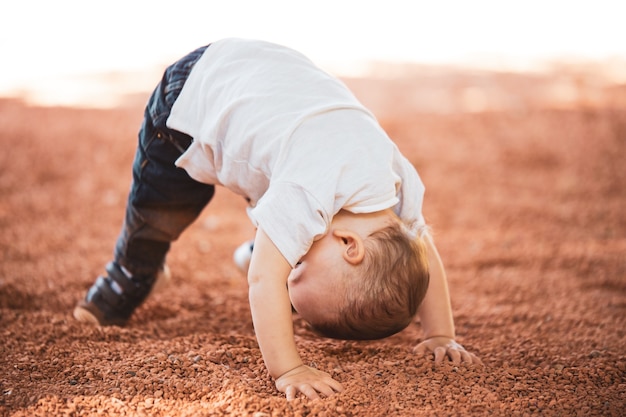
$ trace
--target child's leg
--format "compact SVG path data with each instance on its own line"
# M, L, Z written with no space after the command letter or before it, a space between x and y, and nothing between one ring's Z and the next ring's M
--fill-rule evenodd
M129 196L124 224L115 248L115 260L133 274L143 275L155 273L163 264L171 242L177 239L184 229L193 222L214 194L214 186L200 183L190 178L184 170L175 166L175 162L191 143L192 138L182 133L166 128L166 120L193 66L201 56L206 46L193 52L166 69L162 80L153 93L146 108L143 124L139 133L139 141L133 167L133 180Z
M175 167L174 163L191 142L191 138L179 132L173 131L163 126L153 126L147 115L139 135L139 143L133 165L133 180L127 203L125 220L115 247L115 261L124 267L134 275L152 275L162 267L171 242L177 239L180 235L197 217L214 194L214 186L197 182L189 177L183 169Z
M163 265L171 243L194 221L214 194L214 186L197 182L188 176L184 170L176 167L174 163L190 144L193 138L165 127L172 106L178 96L191 69L205 49L201 48L188 55L168 68L162 80L153 93L146 107L144 121L139 134L139 142L133 166L133 181L129 195L124 223L115 248L114 261L107 265L107 275L98 278L74 313L79 320L94 322L102 325L113 324L124 324L136 307L142 303L150 292L158 272Z

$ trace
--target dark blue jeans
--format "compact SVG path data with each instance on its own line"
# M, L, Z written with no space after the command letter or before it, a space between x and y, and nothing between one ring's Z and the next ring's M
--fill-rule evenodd
M175 161L186 150L193 140L190 136L167 128L166 121L175 102L191 70L206 48L205 46L191 53L167 68L162 79L151 96L146 107L144 118L138 137L138 145L133 165L133 179L127 203L125 220L116 244L114 256L116 261L135 275L152 275L163 265L171 244L197 217L214 195L215 186L196 182L182 169L175 166Z

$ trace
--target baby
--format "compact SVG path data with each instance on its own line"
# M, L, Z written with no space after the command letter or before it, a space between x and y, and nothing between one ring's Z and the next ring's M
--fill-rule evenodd
M340 81L321 70L300 53L279 45L256 40L224 39L194 51L169 67L149 100L140 132L125 220L115 247L114 258L74 310L75 319L100 325L124 325L136 308L147 298L164 266L171 243L194 221L212 197L218 184L248 199L248 214L257 229L248 271L249 299L254 327L263 359L279 390L292 400L299 392L312 399L344 390L328 373L303 365L293 338L292 308L323 336L347 339L374 339L389 336L407 327L418 313L425 338L416 348L417 353L433 352L438 363L447 355L454 363L480 361L456 342L445 272L422 215L424 187L414 167L402 155L371 114Z

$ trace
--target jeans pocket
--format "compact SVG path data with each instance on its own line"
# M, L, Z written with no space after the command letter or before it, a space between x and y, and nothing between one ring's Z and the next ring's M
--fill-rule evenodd
M173 147L177 149L179 153L178 156L182 155L186 150L186 146L180 142L178 137L171 132L173 131L163 129L163 130L159 129L156 134L156 138L164 142L170 143Z

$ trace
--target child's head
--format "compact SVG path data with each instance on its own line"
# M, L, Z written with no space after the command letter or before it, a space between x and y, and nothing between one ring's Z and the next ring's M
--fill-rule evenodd
M422 240L410 237L393 212L387 211L371 214L353 214L341 211L335 218L328 234L314 243L309 252L291 274L289 280L289 290L292 303L296 311L318 332L329 337L344 339L376 339L389 336L403 329L410 324L427 290L429 279L428 265L425 246Z

